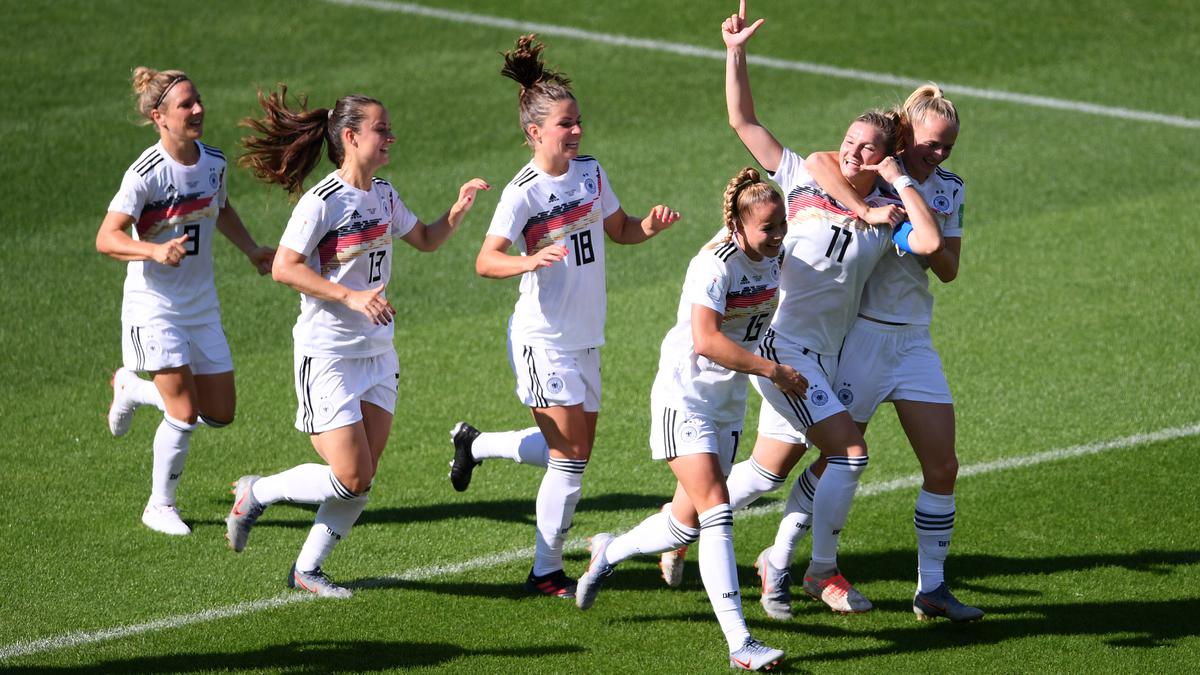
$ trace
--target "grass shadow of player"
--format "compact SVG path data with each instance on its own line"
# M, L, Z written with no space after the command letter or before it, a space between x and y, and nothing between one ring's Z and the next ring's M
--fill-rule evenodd
M554 654L572 654L586 651L584 647L567 644L542 645L493 649L474 649L443 643L399 642L361 640L357 641L328 641L294 642L243 652L184 653L109 660L82 666L65 666L1 667L0 672L17 672L34 674L171 673L187 673L256 671L322 673L355 673L384 671L407 668L436 666L458 658L474 656L504 656L534 658Z

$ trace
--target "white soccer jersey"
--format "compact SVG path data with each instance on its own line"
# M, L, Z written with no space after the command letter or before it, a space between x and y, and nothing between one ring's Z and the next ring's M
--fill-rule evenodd
M419 220L403 203L389 182L375 177L370 190L362 191L346 183L335 171L305 193L296 206L280 241L281 245L307 256L307 264L323 278L353 290L365 290L387 285L390 278L393 238L404 237ZM342 304L301 294L301 312L293 331L297 352L306 356L359 358L373 356L393 350L393 324L376 325L365 315Z
M159 143L145 150L125 173L119 190L110 203L107 211L127 214L135 219L132 237L139 241L162 243L186 234L189 238L184 245L187 253L177 268L149 260L128 262L121 320L128 325L143 326L159 321L182 325L197 325L220 321L220 310L213 278L212 250L218 212L226 203L226 160L219 149L198 142L200 157L196 164L188 166L175 161Z
M928 263L924 257L895 250L883 257L867 281L863 291L860 312L872 318L896 323L930 325L934 299L928 288ZM962 179L950 172L939 167L922 183L912 183L932 210L944 237L961 237L965 188Z
M687 272L679 304L676 323L667 334L661 347L659 366L652 390L653 405L696 413L718 422L740 421L744 418L747 394L747 376L719 365L697 354L694 348L691 319L692 306L697 304L711 309L724 316L719 329L725 336L749 351L753 351L776 308L782 255L753 262L733 241L708 246L692 259Z
M892 246L890 228L856 227L856 217L819 187L816 181L807 171L802 158L789 149L784 149L779 166L771 177L783 190L786 195L788 230L784 243L787 258L782 270L779 306L771 325L774 331L792 342L822 354L836 354L857 313L864 284L878 261ZM881 197L876 189L867 198L868 203L878 203Z
M500 236L516 244L522 255L532 255L551 244L563 244L568 250L567 257L551 266L526 273L521 278L519 297L510 323L511 339L516 343L560 350L571 350L597 347L603 344L606 307L605 272L605 235L603 221L621 207L609 184L607 176L597 160L589 156L581 156L571 161L567 173L557 177L546 174L530 161L504 189L487 234Z

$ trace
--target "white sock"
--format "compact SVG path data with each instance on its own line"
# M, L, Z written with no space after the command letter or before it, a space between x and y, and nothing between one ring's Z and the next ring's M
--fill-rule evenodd
M143 379L135 375L126 381L123 394L132 402L139 406L152 405L165 413L165 405L159 392L153 381Z
M820 478L813 474L810 465L792 485L775 540L768 557L772 566L778 569L789 569L796 544L807 535L811 527L813 504L813 497Z
M868 463L868 457L833 456L827 458L828 465L815 490L813 501L812 540L812 562L815 567L836 567L838 545L841 531L845 524L861 475Z
M173 418L165 414L156 432L153 444L153 458L151 503L159 505L174 505L178 483L183 471L190 444L190 437L196 426Z
M353 499L355 494L339 482L328 465L310 463L300 465L280 473L258 479L251 488L255 499L265 505L283 501L303 503L324 503L334 499Z
M528 464L545 468L549 461L549 447L537 426L522 430L505 432L483 432L471 443L471 454L477 460L497 458L509 459L522 464Z
M734 465L727 479L727 486L730 498L731 508L738 510L750 505L761 496L782 486L785 481L786 477L776 475L762 467L752 456L747 460Z
M639 554L654 554L677 549L695 542L699 537L700 533L699 529L685 526L681 523L668 510L658 512L646 518L630 531L615 538L606 549L606 559L612 565Z
M729 504L720 504L699 515L700 528L699 543L699 564L702 581L720 626L728 643L730 652L739 649L750 635L744 619L733 547L733 515Z
M582 476L588 460L577 460L550 458L547 470L541 483L536 502L536 516L537 532L533 575L540 576L563 569L562 553L565 537L571 526L575 508L581 496Z
M321 504L317 512L315 522L304 544L296 561L296 569L300 571L311 571L322 566L328 556L336 545L349 534L351 528L365 508L369 495L365 492L350 499L331 499Z
M953 494L945 495L930 493L922 489L919 493L915 508L914 521L918 543L918 592L928 592L934 590L944 582L944 564L948 554L953 531L955 515L955 500Z

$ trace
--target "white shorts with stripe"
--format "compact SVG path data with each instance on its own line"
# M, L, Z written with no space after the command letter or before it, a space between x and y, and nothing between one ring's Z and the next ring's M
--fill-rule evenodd
M785 394L774 385L768 377L752 376L750 381L765 401L760 410L759 435L794 444L807 443L804 433L809 427L846 409L833 394L833 390L829 383L830 372L836 365L836 356L822 355L780 337L769 328L759 345L758 353L767 359L791 366L808 380L809 385L806 400Z
M295 354L295 382L298 405L295 427L306 433L315 434L354 424L363 419L361 403L370 403L393 414L397 397L399 374L398 358L394 350L372 357L350 358L309 357L299 353Z
M727 477L736 457L744 422L717 422L706 416L651 403L651 431L649 440L653 459L659 460L697 454L716 454L723 473Z
M849 331L843 346L833 383L838 398L856 422L868 422L880 404L885 401L902 400L949 404L953 402L939 356L933 346L928 325L888 325L859 318Z
M509 340L510 364L516 378L515 393L525 406L539 408L580 405L588 412L599 412L601 397L600 360L599 348L592 348L564 351L518 344Z
M234 369L231 354L222 326L218 321L209 324L189 325L180 325L157 323L145 326L135 326L124 324L122 330L122 354L124 367L134 371L151 373L166 369L188 366L194 375L206 375L230 372Z

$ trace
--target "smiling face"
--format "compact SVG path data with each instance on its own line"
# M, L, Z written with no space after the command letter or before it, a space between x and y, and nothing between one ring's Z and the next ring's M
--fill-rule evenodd
M839 151L839 161L841 173L850 181L863 171L862 166L876 165L886 157L887 136L883 131L866 122L856 121L848 129Z
M746 213L739 214L739 225L736 233L745 252L753 260L777 257L780 253L787 230L786 215L783 202L773 190L774 198L753 204Z
M198 91L190 80L184 79L173 85L157 108L151 110L151 118L164 140L187 141L197 141L203 133L204 108Z
M902 155L907 173L919 181L923 181L931 175L936 167L949 158L957 138L959 127L957 123L935 114L929 114L919 121L915 120L912 127L912 138L909 146Z
M370 104L363 108L363 120L358 130L348 128L342 129L342 139L345 152L344 164L352 162L368 169L371 173L387 164L390 160L389 149L396 139L391 127L388 112L382 105Z
M583 132L578 103L573 99L566 99L555 102L541 125L532 124L528 126L527 132L533 143L534 157L543 168L552 167L565 169L568 162L578 156L580 143Z

